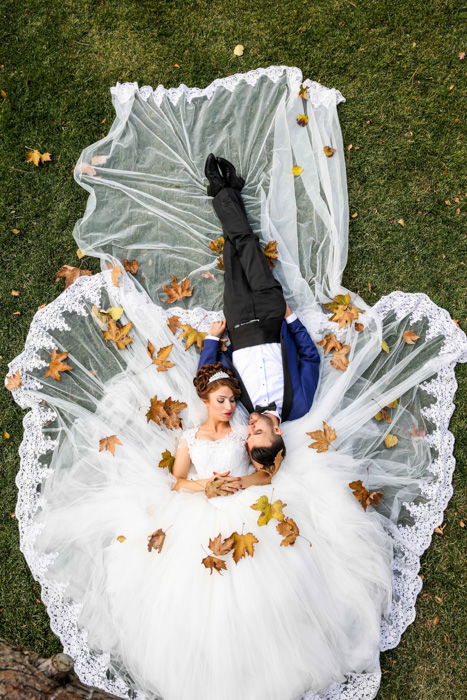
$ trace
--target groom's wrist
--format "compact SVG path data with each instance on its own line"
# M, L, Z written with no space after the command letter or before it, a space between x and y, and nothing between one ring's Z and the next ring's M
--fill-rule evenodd
M219 341L220 339L220 337L213 335L207 335L205 336L205 340L206 340L210 339Z
M292 322L298 318L296 313L294 312L292 312L292 313L285 317L285 319L287 323L291 323Z

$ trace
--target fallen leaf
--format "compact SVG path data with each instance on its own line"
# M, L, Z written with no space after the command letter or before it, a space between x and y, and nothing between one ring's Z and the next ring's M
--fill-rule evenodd
M305 114L299 114L296 119L297 124L303 127L306 126L309 120L307 115Z
M387 353L389 353L390 349L388 343L383 339L381 342L381 348Z
M48 152L42 153L37 149L32 150L26 153L26 162L30 162L37 166L39 165L39 162L43 163L51 160L51 153Z
M285 538L280 541L280 546L289 546L294 544L299 533L299 529L296 523L293 519L288 517L281 522L276 525L276 531Z
M224 237L221 236L211 241L208 244L209 249L216 253L217 254L222 254L225 240Z
M398 444L398 440L397 436L389 433L385 436L384 441L384 443L387 448L390 448Z
M277 244L277 240L269 240L263 249L263 254L265 255L269 268L272 269L275 263L278 259Z
M127 335L133 324L131 321L120 327L117 324L110 316L106 331L101 331L105 340L110 340L116 343L119 350L124 349L129 343L133 342L133 338L128 336Z
M121 543L125 541L126 541L127 538L123 535L119 535L116 539Z
M172 472L173 465L175 461L175 457L172 455L170 451L166 449L162 454L161 459L158 465L161 468L167 468L169 472Z
M331 358L330 363L333 367L339 370L345 371L348 368L349 360L346 356L351 349L351 345L343 345L339 350L335 349Z
M160 553L162 549L163 545L165 541L166 534L163 529L159 528L152 533L147 537L148 541L147 547L149 552L152 550L156 550Z
M180 402L169 397L164 401L158 400L156 395L150 399L150 407L146 414L147 421L152 420L159 425L164 425L170 429L182 427L181 420L178 415L188 405L184 402Z
M244 46L240 44L239 44L237 45L236 45L233 51L234 55L238 56L242 56L244 52Z
M233 558L236 564L237 564L240 559L247 555L254 556L254 543L258 543L259 541L253 533L239 534L238 532L234 532L230 535L233 537L233 543L234 549Z
M119 285L119 278L122 273L121 267L117 264L113 264L111 268L112 270L111 275L111 279L113 284L118 287Z
M291 171L294 176L298 176L299 175L303 172L303 168L297 165L294 165L291 170Z
M403 332L403 338L406 344L415 344L416 340L421 337L413 331L414 330L410 328Z
M99 451L103 451L107 450L115 457L115 449L116 445L123 445L123 443L119 440L118 436L114 434L103 438L99 440Z
M327 157L332 157L336 150L335 148L328 146L324 146L323 149L324 152Z
M17 297L20 295L20 292L17 290L12 289L11 291L11 295Z
M342 343L337 339L333 333L327 333L321 340L316 343L318 345L323 346L325 354L335 349L340 350L342 347Z
M178 339L185 339L185 350L188 350L195 343L200 351L203 346L204 340L208 332L202 332L194 328L189 324L182 324L180 326L183 330L183 332L179 334Z
M316 441L311 443L308 447L313 448L320 452L328 451L329 446L332 441L336 439L336 431L329 425L323 420L323 426L324 430L318 430L305 433Z
M17 388L22 385L21 373L20 370L16 370L14 374L10 376L5 376L5 386L8 390L12 390Z
M123 313L123 307L109 307L106 311L114 321L118 321L121 317Z
M218 556L222 556L227 554L233 549L234 541L232 536L227 538L223 539L220 533L217 537L209 540L209 548L214 554Z
M135 259L130 260L125 258L122 262L123 262L124 270L134 275L138 272L139 266L137 260Z
M300 97L303 99L307 100L309 99L308 88L302 84L300 84L299 92L298 93L298 97Z
M324 303L323 306L334 313L329 320L339 323L339 328L341 328L347 324L350 325L357 319L359 313L365 313L365 311L353 305L349 292L348 294L334 296L331 302Z
M202 559L202 563L205 567L210 569L210 573L211 575L213 570L218 571L221 575L221 570L227 570L226 562L222 559L209 555Z
M84 251L82 249L78 248L76 252L77 257L80 259L82 259L86 255Z
M51 353L49 353L51 359L50 360L49 365L44 375L44 377L50 376L58 381L60 381L62 378L59 373L67 370L71 370L74 368L64 362L65 358L68 356L69 352L59 352L58 354L55 348Z
M167 359L169 355L173 348L173 344L160 348L156 356L154 357L155 349L151 342L148 339L147 351L152 360L152 363L156 365L158 371L166 371L170 368L175 366L175 364Z
M380 502L383 498L383 491L374 491L370 492L364 487L362 481L358 480L359 481L353 481L349 483L349 487L353 489L353 493L362 506L365 511L369 505L376 507Z
M65 278L65 289L75 282L78 277L83 276L92 276L93 273L89 270L83 270L79 268L68 265L63 265L56 273L55 283L61 278Z
M281 509L287 505L280 500L277 500L272 503L270 503L267 496L263 494L253 505L249 506L253 509L261 511L257 521L257 525L261 526L265 525L273 518L281 522L285 517Z
M185 277L178 285L177 277L174 275L170 286L162 285L163 290L166 292L168 298L162 301L166 303L172 303L177 300L185 296L192 296L192 290L189 278Z

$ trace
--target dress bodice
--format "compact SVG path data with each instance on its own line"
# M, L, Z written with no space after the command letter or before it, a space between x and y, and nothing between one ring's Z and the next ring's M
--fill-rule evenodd
M214 441L196 437L199 426L183 430L182 437L186 440L191 459L194 478L208 478L213 475L213 471L220 472L230 470L230 476L238 476L245 475L254 470L247 453L246 444L247 430L246 426L232 426L231 432L221 439Z

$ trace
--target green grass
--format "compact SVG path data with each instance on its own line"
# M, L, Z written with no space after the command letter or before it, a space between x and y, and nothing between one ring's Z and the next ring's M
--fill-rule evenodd
M457 55L463 49L458 5L452 1L343 1L263 0L234 2L126 0L74 1L5 0L0 11L4 36L0 72L0 86L8 95L0 104L3 143L1 153L2 318L0 336L2 377L6 374L8 361L21 352L32 317L40 304L52 301L64 286L54 282L54 273L63 264L76 264L98 272L97 260L77 260L71 230L84 209L88 194L74 182L71 171L82 149L107 133L114 116L109 89L118 80L170 87L181 83L202 88L217 77L275 64L297 65L306 76L340 90L348 100L338 107L346 152L350 211L359 215L351 219L349 260L342 283L372 304L393 290L425 292L464 326L464 267L461 261L463 205L461 177L463 109L461 86L465 63ZM423 590L418 599L416 620L409 626L397 648L381 655L383 678L379 700L443 700L460 697L463 652L461 620L465 597L462 587L463 480L460 468L465 453L465 421L458 407L449 425L456 438L454 494L446 511L444 535L435 534L431 545L422 558ZM2 527L0 533L0 637L47 655L61 650L40 599L39 585L33 580L19 547L17 522L13 516L17 492L15 484L24 413L5 390L0 394L0 495ZM39 169L25 162L25 151L34 148L53 153L53 162ZM465 365L458 365L457 406L465 396ZM233 56L233 47L240 42L246 47L243 57ZM11 288L20 290L20 297L11 297ZM438 614L439 624L430 623Z

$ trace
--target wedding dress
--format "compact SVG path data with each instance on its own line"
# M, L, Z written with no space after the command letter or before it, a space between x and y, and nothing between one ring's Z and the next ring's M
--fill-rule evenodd
M349 218L344 153L337 109L344 95L304 77L297 67L270 66L216 80L205 89L152 87L118 82L111 90L116 116L108 135L83 150L75 168L75 180L89 192L86 210L72 231L81 252L101 259L101 273L76 278L56 299L35 313L22 353L10 362L6 381L17 404L27 409L17 478L20 545L46 605L52 627L85 683L138 700L226 700L374 698L380 685L379 652L395 647L415 615L415 602L421 587L420 560L452 494L453 434L448 430L456 387L455 364L467 361L467 337L449 315L425 294L394 291L372 306L340 284L347 257ZM263 246L278 244L274 270L288 301L322 352L319 386L308 414L283 426L287 454L271 484L208 499L203 492L174 491L169 459L183 436L190 446L192 478L229 468L234 475L250 471L242 448L247 415L240 403L231 421L233 432L217 443L196 439L196 431L207 415L193 385L200 349L187 341L192 328L204 334L212 321L222 319L221 227L207 196L203 166L209 151L230 159L246 182L242 194L249 219ZM234 533L254 535L250 552L234 561L232 551L220 556L226 568L209 568L201 560L214 555L210 541ZM282 545L280 510L266 524L258 524L264 495L298 526L296 541ZM335 321L337 304L347 295L358 315L349 322ZM159 371L155 354L170 345L169 367ZM335 363L330 338L348 353L348 363ZM180 424L160 419L175 400ZM316 436L327 427L335 432L318 452ZM366 510L356 496L359 480L371 498ZM186 277L191 285L187 294L172 293ZM110 316L120 317L111 333Z

